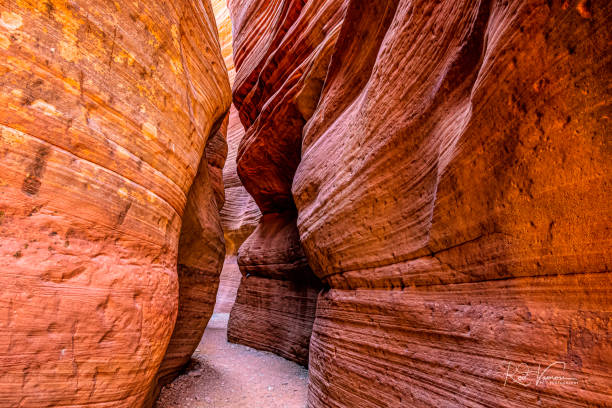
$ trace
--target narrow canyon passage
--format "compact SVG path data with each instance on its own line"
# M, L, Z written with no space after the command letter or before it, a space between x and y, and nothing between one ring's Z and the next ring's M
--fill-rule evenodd
M595 0L0 0L0 408L278 408L612 408L612 131L612 1Z
M215 309L200 343L194 353L185 373L163 388L155 408L302 408L306 406L307 383L307 369L269 352L258 351L243 345L227 343L227 326L230 310L233 304L240 279L236 264L230 261L225 264L221 276Z
M187 368L187 372L162 389L155 408L302 408L306 407L307 385L307 370L297 364L269 352L258 351L246 346L228 343L226 333L229 314L215 313L211 318L201 342L192 357L192 361Z

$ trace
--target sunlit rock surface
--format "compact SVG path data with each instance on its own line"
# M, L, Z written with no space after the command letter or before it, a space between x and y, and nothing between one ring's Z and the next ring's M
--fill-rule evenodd
M173 330L178 307L177 255L182 221L191 210L185 209L190 188L208 204L192 213L211 240L207 274L218 268L221 235L216 206L222 198L219 177L225 142L219 140L200 162L230 104L229 86L210 5L207 1L144 2L56 1L4 1L0 3L0 282L0 406L140 406L150 392ZM182 264L194 267L188 254ZM191 188L199 167L198 183Z
M234 304L242 275L239 270L236 256L227 256L224 261L222 271L219 278L219 285L214 309L214 313L222 313L229 314Z
M225 251L223 236L219 214L219 210L223 205L224 190L221 171L225 158L226 146L225 141L226 121L222 127L209 137L199 169L188 195L179 241L178 256L178 265L179 301L178 312L172 335L164 358L158 372L157 388L151 397L156 397L161 387L174 379L183 367L189 363L191 356L200 342L214 308Z
M612 345L612 298L610 213L609 79L610 51L608 23L612 8L607 1L353 1L257 1L231 0L236 74L234 101L246 130L238 152L238 174L265 216L298 207L297 226L303 250L315 274L329 287L319 297L310 348L310 407L485 406L600 406L609 404ZM258 305L273 304L260 293L271 292L262 277L250 275L238 292L249 295L250 301L237 301L245 316ZM240 255L241 268L252 269L254 256ZM265 338L254 327L251 338Z

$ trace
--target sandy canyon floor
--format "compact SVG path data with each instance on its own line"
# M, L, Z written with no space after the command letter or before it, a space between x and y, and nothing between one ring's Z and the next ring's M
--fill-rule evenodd
M266 408L303 408L306 404L308 371L304 368L271 353L258 351L248 347L227 342L226 331L229 313L215 313L209 323L187 371L163 389L157 403L156 408Z

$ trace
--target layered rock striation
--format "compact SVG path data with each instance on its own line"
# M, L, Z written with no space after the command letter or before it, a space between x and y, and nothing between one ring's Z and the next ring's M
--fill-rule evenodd
M611 389L612 276L609 271L611 243L608 231L611 163L608 132L610 44L607 25L612 9L606 1L504 1L233 1L229 3L233 18L236 74L234 101L246 130L238 154L238 173L264 215L263 223L239 251L241 270L255 272L243 280L240 290L252 298L232 318L269 307L266 284L294 261L267 255L279 240L265 226L267 216L297 210L297 230L303 252L316 276L328 287L319 295L310 346L309 407L485 406L607 406ZM254 327L250 336L263 343L267 338Z
M179 286L178 312L173 332L164 357L157 374L157 386L150 398L150 402L157 398L160 388L174 379L187 364L199 343L214 309L219 285L221 269L224 263L225 248L219 210L224 204L224 189L222 173L227 147L225 140L227 125L227 118L220 128L209 137L199 168L188 195L179 238L177 273Z
M243 344L262 350L270 351L307 366L309 344L316 307L316 298L321 286L309 267L301 246L295 222L295 213L291 211L279 214L264 214L260 224L239 249L238 263L241 273L243 274L228 324L228 341Z
M261 213L252 197L247 191L240 180L237 172L236 159L239 144L245 134L244 129L238 116L238 112L232 104L229 115L229 123L227 135L228 155L223 172L223 178L226 200L221 212L221 218L228 257L233 257L235 264L238 249L255 229L260 221Z
M227 137L228 153L223 172L225 202L221 212L221 222L223 230L226 249L226 256L220 278L220 282L214 312L218 313L230 313L235 301L241 276L237 262L238 249L246 239L255 229L259 222L261 214L253 199L243 186L237 173L236 157L239 144L244 135L244 128L239 119L238 112L232 104L229 115ZM231 84L233 84L236 72L233 59L232 36L232 27L229 10L225 0L214 0L213 5L217 22L222 51Z
M307 361L307 353L317 293L321 286L312 273L301 248L296 226L297 215L291 192L291 183L299 161L302 129L313 108L312 97L320 92L333 43L337 35L342 8L340 3L313 2L306 4L301 1L275 2L253 2L233 1L228 4L232 14L234 41L234 60L237 70L233 90L234 102L245 130L237 152L237 172L244 186L254 199L263 216L259 226L240 248L238 262L244 276L230 320L228 334L229 340L276 352L303 364ZM294 302L288 307L287 301Z
M226 143L217 132L230 104L229 87L210 4L206 1L141 2L59 1L37 1L0 2L0 307L0 406L141 406L152 392L160 364L172 371L184 361L205 324L206 307L201 303L213 288L205 280L217 273L224 251L217 209L223 199L220 178ZM177 342L168 348L178 311L179 319L174 332ZM181 315L201 317L186 322Z

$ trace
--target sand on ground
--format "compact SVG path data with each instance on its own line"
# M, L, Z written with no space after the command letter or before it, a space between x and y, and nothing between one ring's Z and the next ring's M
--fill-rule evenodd
M228 343L226 333L229 313L214 313L187 370L172 383L163 388L155 407L162 408L304 408L306 404L308 371L301 366L268 352L258 351L249 347Z

